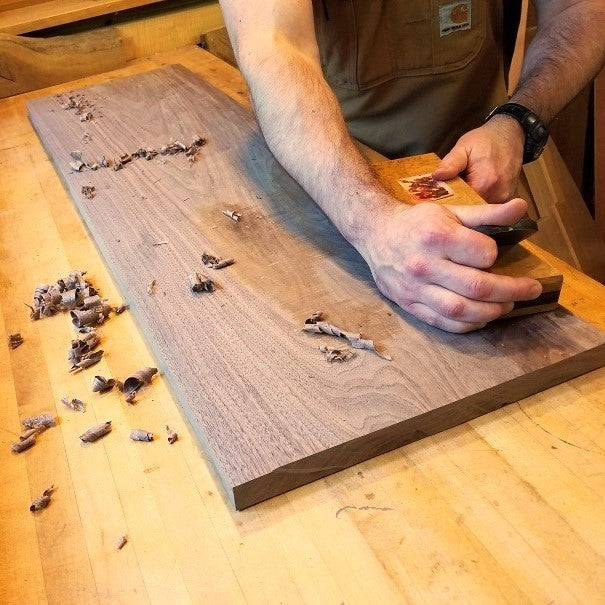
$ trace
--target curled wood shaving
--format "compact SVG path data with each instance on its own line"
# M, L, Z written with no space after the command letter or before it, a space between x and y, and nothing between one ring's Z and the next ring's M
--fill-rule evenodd
M43 413L36 416L26 418L21 421L22 426L29 429L34 428L44 430L52 427L56 425L56 420L54 416L50 413Z
M129 309L129 305L125 303L113 307L113 309L114 313L118 315Z
M142 429L133 429L130 434L130 438L135 441L146 441L148 442L153 441L154 438L153 433L146 431Z
M188 276L189 284L192 291L197 293L204 292L214 292L216 288L215 282L205 275L199 273L195 273Z
M323 316L321 312L315 312L308 318L304 322L303 330L316 333L322 333L339 337L346 339L353 348L370 350L374 352L380 357L390 361L391 357L376 350L375 346L372 340L366 339L362 339L359 333L348 332L328 323L322 321Z
M68 360L72 366L78 363L86 355L96 348L101 341L95 331L88 333L81 339L75 339L71 341L71 345L68 354Z
M235 222L239 222L241 217L241 213L235 211L229 210L223 210L222 213L233 221Z
M73 160L69 165L73 172L81 172L85 169L86 165L82 161L78 160Z
M20 441L23 441L27 439L33 435L37 435L40 431L41 433L43 429L37 428L32 428L25 430L19 437Z
M178 439L178 434L174 431L167 425L166 424L167 438L168 442L171 444L175 443Z
M116 550L120 550L126 545L127 541L127 537L126 535L122 535L119 539L116 545Z
M70 398L67 396L62 396L61 401L65 406L70 408L76 411L80 411L85 412L85 404L80 399L74 398Z
M23 342L23 339L20 333L17 333L9 335L8 340L8 344L11 349L15 349L20 346Z
M81 123L82 122L91 120L94 117L92 113L91 112L87 112L83 114L82 114L80 118Z
M207 266L213 269L217 270L234 264L234 259L223 259L209 254L203 251L202 256L202 262Z
M75 151L71 151L70 154L71 158L76 161L83 162L82 157L82 151L80 150L73 150Z
M96 375L93 380L92 387L92 392L105 392L111 390L115 386L117 381L112 378L106 379L104 376Z
M78 370L82 370L92 366L99 362L103 356L104 352L103 350L97 350L83 355L81 359L72 367L70 371L77 372Z
M340 349L330 348L325 346L321 346L320 351L326 356L326 360L331 363L334 362L342 362L347 361L351 359L355 356L355 352L350 350L346 348Z
M147 288L147 292L149 295L153 295L155 291L156 285L156 280L154 279L148 284Z
M81 328L87 326L93 327L102 324L112 308L107 305L101 305L92 309L75 309L70 312L73 325L77 328Z
M36 429L34 432L30 434L26 437L21 439L17 442L12 443L11 449L15 453L19 453L24 451L35 445L38 432Z
M94 295L85 297L82 302L82 309L87 310L91 309L96 308L103 305L104 302L97 293Z
M45 490L42 495L34 500L31 504L29 508L30 512L34 512L39 511L45 508L49 505L51 498L53 492L55 488L53 484Z
M151 382L152 378L158 372L157 368L151 367L145 367L126 378L122 385L122 390L125 395L126 401L130 403L133 401L136 394L141 387Z
M90 428L81 435L80 434L80 439L84 442L93 442L110 432L112 428L111 421L106 421Z
M86 143L90 142L92 140L91 135L87 132L85 132L82 137L83 141Z

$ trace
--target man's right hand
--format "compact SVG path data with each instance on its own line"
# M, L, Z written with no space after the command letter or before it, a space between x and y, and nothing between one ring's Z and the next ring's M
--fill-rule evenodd
M481 225L512 225L526 215L527 203L518 198L503 204L490 204L471 206L444 206L431 203L422 203L412 206L398 204L382 209L373 217L372 226L359 249L370 267L378 287L382 293L405 310L424 322L450 332L464 333L483 327L489 322L512 310L514 301L535 299L542 291L541 283L529 278L515 278L493 274L485 271L493 265L497 256L497 244L489 237L472 229Z

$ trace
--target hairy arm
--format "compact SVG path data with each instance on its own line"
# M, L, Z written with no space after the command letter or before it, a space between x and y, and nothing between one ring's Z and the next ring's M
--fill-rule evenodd
M349 135L337 101L322 74L314 31L312 4L307 0L283 3L262 0L264 2L222 2L223 11L240 69L249 84L255 112L268 145L283 166L322 208L347 239L356 246L363 246L377 209L386 207L393 202L374 176ZM280 4L291 5L281 9Z
M525 54L519 83L511 99L529 108L548 124L600 70L605 61L605 46L602 41L605 28L605 2L601 0L533 0L538 16L538 30ZM448 179L464 171L470 185L489 201L502 202L512 197L521 167L525 135L520 125L514 118L504 115L497 115L484 125L462 136L451 151L443 160L435 174L435 178Z
M511 100L529 107L548 124L580 91L590 80L594 78L605 63L605 2L601 0L534 0L538 18L538 27L536 35L526 51L519 83Z
M521 199L502 206L446 207L428 203L410 207L396 200L381 186L349 135L336 98L323 76L315 34L311 0L221 0L221 6L239 66L250 87L253 105L267 144L278 160L320 206L340 231L358 250L367 262L382 293L421 320L449 331L464 332L475 329L509 311L513 301L536 297L542 288L535 280L501 277L482 271L493 264L498 250L491 239L468 228L484 224L510 225L522 216L527 206Z

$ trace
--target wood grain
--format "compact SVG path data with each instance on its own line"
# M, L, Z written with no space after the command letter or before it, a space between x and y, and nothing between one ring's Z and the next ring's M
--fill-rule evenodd
M532 252L524 241L517 245L505 247L499 250L499 256L490 270L496 274L517 277L523 276L535 279L542 284L542 293L536 300L519 302L506 317L511 317L552 310L557 307L563 280L561 273ZM425 154L412 157L374 163L373 168L378 177L395 197L408 204L419 203L403 189L398 181L399 179L433 172L439 164L439 157L434 154ZM459 176L448 182L455 195L437 200L437 203L456 205L470 205L485 204L484 200L467 184Z
M69 169L69 152L80 145L84 126L72 112L60 109L54 96L29 101L28 108L33 124L146 333L167 376L216 468L235 507L241 508L504 405L602 365L605 353L605 335L564 310L496 324L477 334L459 337L418 325L378 295L366 265L304 193L277 164L263 142L251 113L182 67L177 65L81 90L99 116L85 125L93 140L84 147L84 157L111 156L146 145L160 146L173 138L189 142L195 133L210 140L191 167L182 155L169 157L166 162L136 160L117 172L106 170L73 174ZM363 350L353 361L338 366L325 363L318 345L334 343L333 338L302 333L303 318L321 308L331 323L363 333L394 357L391 363ZM219 288L216 293L194 296L188 289L186 275L200 268L202 250L236 258L235 266L215 273ZM232 222L220 213L226 207L243 213L241 222ZM97 194L91 201L80 194L82 184L94 184ZM146 284L156 278L157 292L149 296ZM466 367L476 368L472 375L459 370Z

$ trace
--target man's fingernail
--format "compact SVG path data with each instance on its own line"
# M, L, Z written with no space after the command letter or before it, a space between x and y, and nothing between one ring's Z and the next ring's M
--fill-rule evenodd
M542 286L539 284L535 284L531 289L530 293L533 298L537 297L541 294L542 290Z

